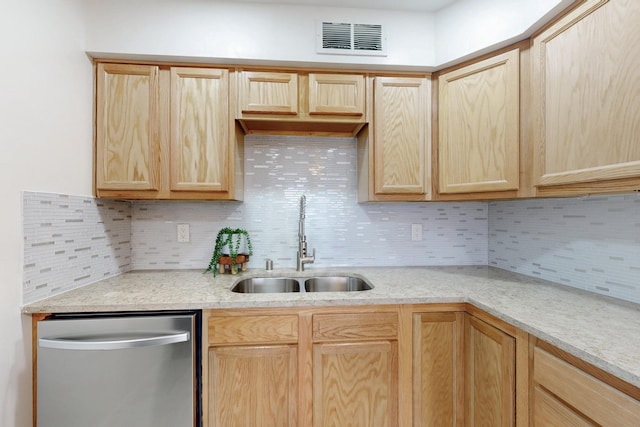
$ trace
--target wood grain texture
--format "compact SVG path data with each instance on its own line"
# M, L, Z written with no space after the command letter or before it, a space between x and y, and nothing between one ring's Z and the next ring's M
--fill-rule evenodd
M536 346L533 357L534 361L533 381L538 384L563 401L573 411L577 411L602 426L634 426L640 424L640 402L592 376Z
M295 346L242 346L213 348L209 350L209 427L243 426L266 427L280 426L285 427L297 425L297 350Z
M506 427L515 425L515 359L514 338L494 327L472 316L465 316L465 426L501 426Z
M533 39L532 58L534 138L535 185L542 186L581 183L636 177L640 176L640 145L637 140L640 133L640 28L640 3L634 0L588 0Z
M380 312L378 313L347 313L325 314L315 314L313 317L313 337L314 341L366 339L396 338L398 333L398 312Z
M191 191L224 192L229 190L228 152L229 148L229 107L228 70L199 68L173 67L171 71L172 100L171 107L172 126L171 139L171 191Z
M461 193L516 190L519 186L519 48L509 51L439 76L438 146L439 193Z
M360 343L330 343L314 344L313 391L313 423L314 427L345 426L372 427L393 427L398 425L398 402L397 392L398 388L397 341L375 341Z
M428 127L429 113L429 81L425 78L376 77L374 85L374 132L375 194L416 194L423 195L429 192L430 188L428 177L430 154Z
M583 427L596 426L597 424L591 422L576 412L571 409L563 403L540 387L535 387L533 393L533 411L534 427L561 426Z
M298 113L298 78L297 73L244 71L240 75L240 105L239 118L246 114L262 114L295 115Z
M332 115L363 116L365 112L365 91L364 76L356 74L330 74L310 73L308 78L309 92L309 115Z
M463 393L464 391L462 366L463 354L463 318L461 313L451 312L447 313L417 313L413 315L414 322L413 331L413 427L442 426L462 426L464 419Z
M208 328L209 345L214 345L237 344L291 342L297 342L298 336L298 315L294 314L287 315L256 315L234 316L209 316Z
M159 148L158 134L158 108L157 103L159 87L157 66L112 64L101 64L97 65L96 120L96 189L115 190L159 190L158 162Z

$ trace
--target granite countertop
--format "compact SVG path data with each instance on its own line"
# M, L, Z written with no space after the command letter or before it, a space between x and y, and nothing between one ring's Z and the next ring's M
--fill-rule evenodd
M22 307L24 313L94 312L226 308L389 304L411 304L467 302L596 366L640 388L640 305L602 296L490 267L459 267L338 268L323 269L311 268L304 272L281 269L268 272L254 268L237 276L204 274L200 271L179 270L130 272ZM305 276L347 274L364 276L375 288L365 292L329 293L238 294L230 291L232 284L241 278L255 276Z

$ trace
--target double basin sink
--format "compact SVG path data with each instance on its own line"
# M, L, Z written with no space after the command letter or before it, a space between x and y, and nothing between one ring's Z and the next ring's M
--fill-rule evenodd
M242 279L232 286L231 291L237 293L278 293L301 292L341 292L364 291L374 288L366 279L360 277L348 275L341 275L339 276L295 277L255 277Z

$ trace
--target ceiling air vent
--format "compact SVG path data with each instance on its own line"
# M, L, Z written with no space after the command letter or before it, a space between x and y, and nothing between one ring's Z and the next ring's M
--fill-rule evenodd
M331 22L323 21L319 23L317 38L317 52L325 54L366 55L386 56L385 41L382 25L378 24L356 24L340 22Z

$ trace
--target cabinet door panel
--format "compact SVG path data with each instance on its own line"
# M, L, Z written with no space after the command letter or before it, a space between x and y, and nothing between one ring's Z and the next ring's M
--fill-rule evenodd
M439 76L439 138L438 142L439 164L439 193L458 193L513 190L519 188L519 50L517 49Z
M427 79L419 78L406 78L376 77L374 89L374 139L375 194L424 194L428 192L427 172L428 168L428 149L427 130L429 89Z
M245 71L240 74L241 83L240 106L241 110L241 114L266 114L289 115L297 115L298 111L298 76L294 73L262 72L251 72Z
M359 116L364 115L364 75L317 74L309 73L309 115L336 115Z
M533 71L533 132L535 148L535 184L541 186L583 183L640 176L640 145L637 140L640 133L640 79L638 75L640 52L640 2L633 0L589 0L533 39L532 57Z
M465 322L465 403L466 408L465 424L469 426L501 426L506 427L513 426L515 422L515 342L514 338L478 319L467 315Z
M313 427L349 425L363 427L395 427L398 422L398 391L397 342L393 341L378 342L329 344L313 344Z
M154 66L110 64L98 64L97 70L96 157L96 188L107 190L159 190L159 164L158 107L157 103L159 90L158 67Z
M246 347L229 347L213 348L209 350L209 427L245 426L266 427L280 426L284 427L297 425L297 351L295 346L250 346Z
M229 121L228 116L228 70L221 69L171 68L172 101L171 169L171 191L228 191L228 144Z
M413 323L413 353L414 427L440 426L454 426L461 425L464 416L462 399L464 386L463 379L463 313L428 313L414 314Z

